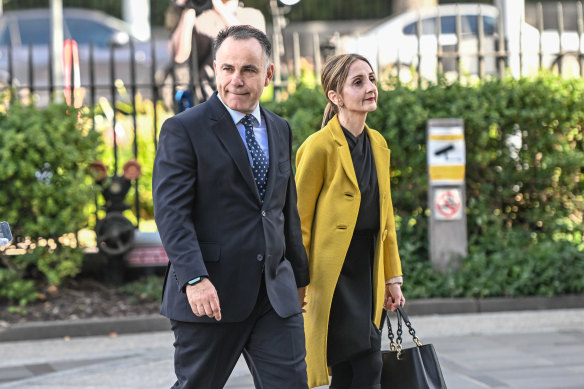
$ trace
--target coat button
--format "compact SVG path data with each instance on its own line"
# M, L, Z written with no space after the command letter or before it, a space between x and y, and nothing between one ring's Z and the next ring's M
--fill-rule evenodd
M262 254L258 254L256 258L258 259L256 260L261 262L263 259L264 258Z
M265 210L262 210L261 214L264 218L266 215L266 214Z

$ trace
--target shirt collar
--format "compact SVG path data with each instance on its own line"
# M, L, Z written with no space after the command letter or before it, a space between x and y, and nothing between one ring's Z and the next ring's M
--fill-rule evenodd
M235 125L239 124L239 122L247 115L240 112L234 110L227 106L222 100L219 94L217 94L217 96L221 102L225 107L229 113ZM252 112L251 114L256 120L256 122L257 126L261 126L261 116L259 103L258 103L255 108Z

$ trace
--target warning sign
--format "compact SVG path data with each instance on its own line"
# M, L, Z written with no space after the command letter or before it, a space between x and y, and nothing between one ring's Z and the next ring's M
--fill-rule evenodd
M464 127L462 120L458 119L432 119L428 121L427 155L430 183L433 185L451 183L464 183L466 158L465 152Z
M462 213L461 194L459 189L455 188L450 188L446 189L436 189L434 195L434 211L436 220L460 220L462 217Z

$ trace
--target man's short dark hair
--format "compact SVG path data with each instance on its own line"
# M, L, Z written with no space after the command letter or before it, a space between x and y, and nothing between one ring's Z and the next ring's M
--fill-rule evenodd
M256 39L262 47L268 63L270 60L272 49L271 43L265 33L249 25L236 25L224 29L219 32L214 42L214 52L216 53L224 41L229 37L238 40Z

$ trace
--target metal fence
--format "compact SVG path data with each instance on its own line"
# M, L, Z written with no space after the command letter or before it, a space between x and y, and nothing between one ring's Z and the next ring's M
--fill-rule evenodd
M53 80L51 68L53 60L47 47L42 57L38 48L31 45L23 48L0 47L0 90L10 92L10 99L20 99L27 103L45 105L60 94L71 104L92 107L94 115L93 126L99 125L96 118L98 113L109 121L113 172L118 172L120 161L118 122L122 116L132 129L132 156L138 160L141 152L139 138L147 137L155 150L162 115L171 115L175 108L176 91L189 88L194 100L191 104L198 104L196 90L199 83L197 61L189 60L187 82L178 81L176 75L177 68L170 62L165 41L137 42L132 41L124 47L99 48L93 45L81 47L68 40L65 49L65 80ZM451 31L442 31L443 23L434 23L434 31L425 31L425 19L420 13L410 33L416 43L413 54L407 63L400 55L394 62L383 62L379 45L374 55L380 76L399 75L406 70L421 83L425 64L429 61L433 64L430 73L434 75L449 72L460 78L469 71L468 64L472 63L477 77L484 77L489 74L502 77L509 66L512 53L504 38L503 24L499 18L493 26L484 16L490 16L480 8L476 18L476 35L470 34L464 28L465 13L458 12L453 15L454 27ZM552 68L559 72L579 76L584 75L583 31L584 23L582 4L578 1L575 12L569 16L576 18L577 31L564 30L565 13L561 3L556 4L556 31L546 30L541 4L537 6L536 25L522 28L521 44L517 53L520 73L527 74L535 68ZM274 61L276 66L274 85L274 98L279 98L289 82L298 80L308 71L318 82L323 62L330 55L346 50L342 43L345 38L340 32L288 32L284 30L279 36L274 34L273 39L276 44ZM139 115L139 101L150 100L154 108L146 115L147 125ZM139 185L135 184L134 210L139 225L141 212ZM433 36L434 52L424 52L423 40ZM455 36L454 43L446 45L441 43L446 35ZM150 129L145 135L140 126L146 126ZM533 36L535 30L538 39L533 43ZM536 47L535 51L526 49Z
M395 75L411 79L435 81L441 75L459 79L469 76L482 78L489 74L502 77L510 70L515 77L531 75L542 69L552 70L567 76L580 76L584 75L583 58L583 21L582 2L570 3L570 14L565 13L563 3L556 3L554 16L549 12L544 13L541 2L535 5L529 21L523 19L511 29L518 29L514 40L510 39L511 35L504 25L502 16L495 7L487 5L446 5L418 13L402 14L395 18L386 20L363 32L342 37L338 45L341 51L362 53L375 63L380 76ZM543 22L553 16L555 28L551 29ZM568 30L564 27L568 18L571 25L577 25L576 30Z

